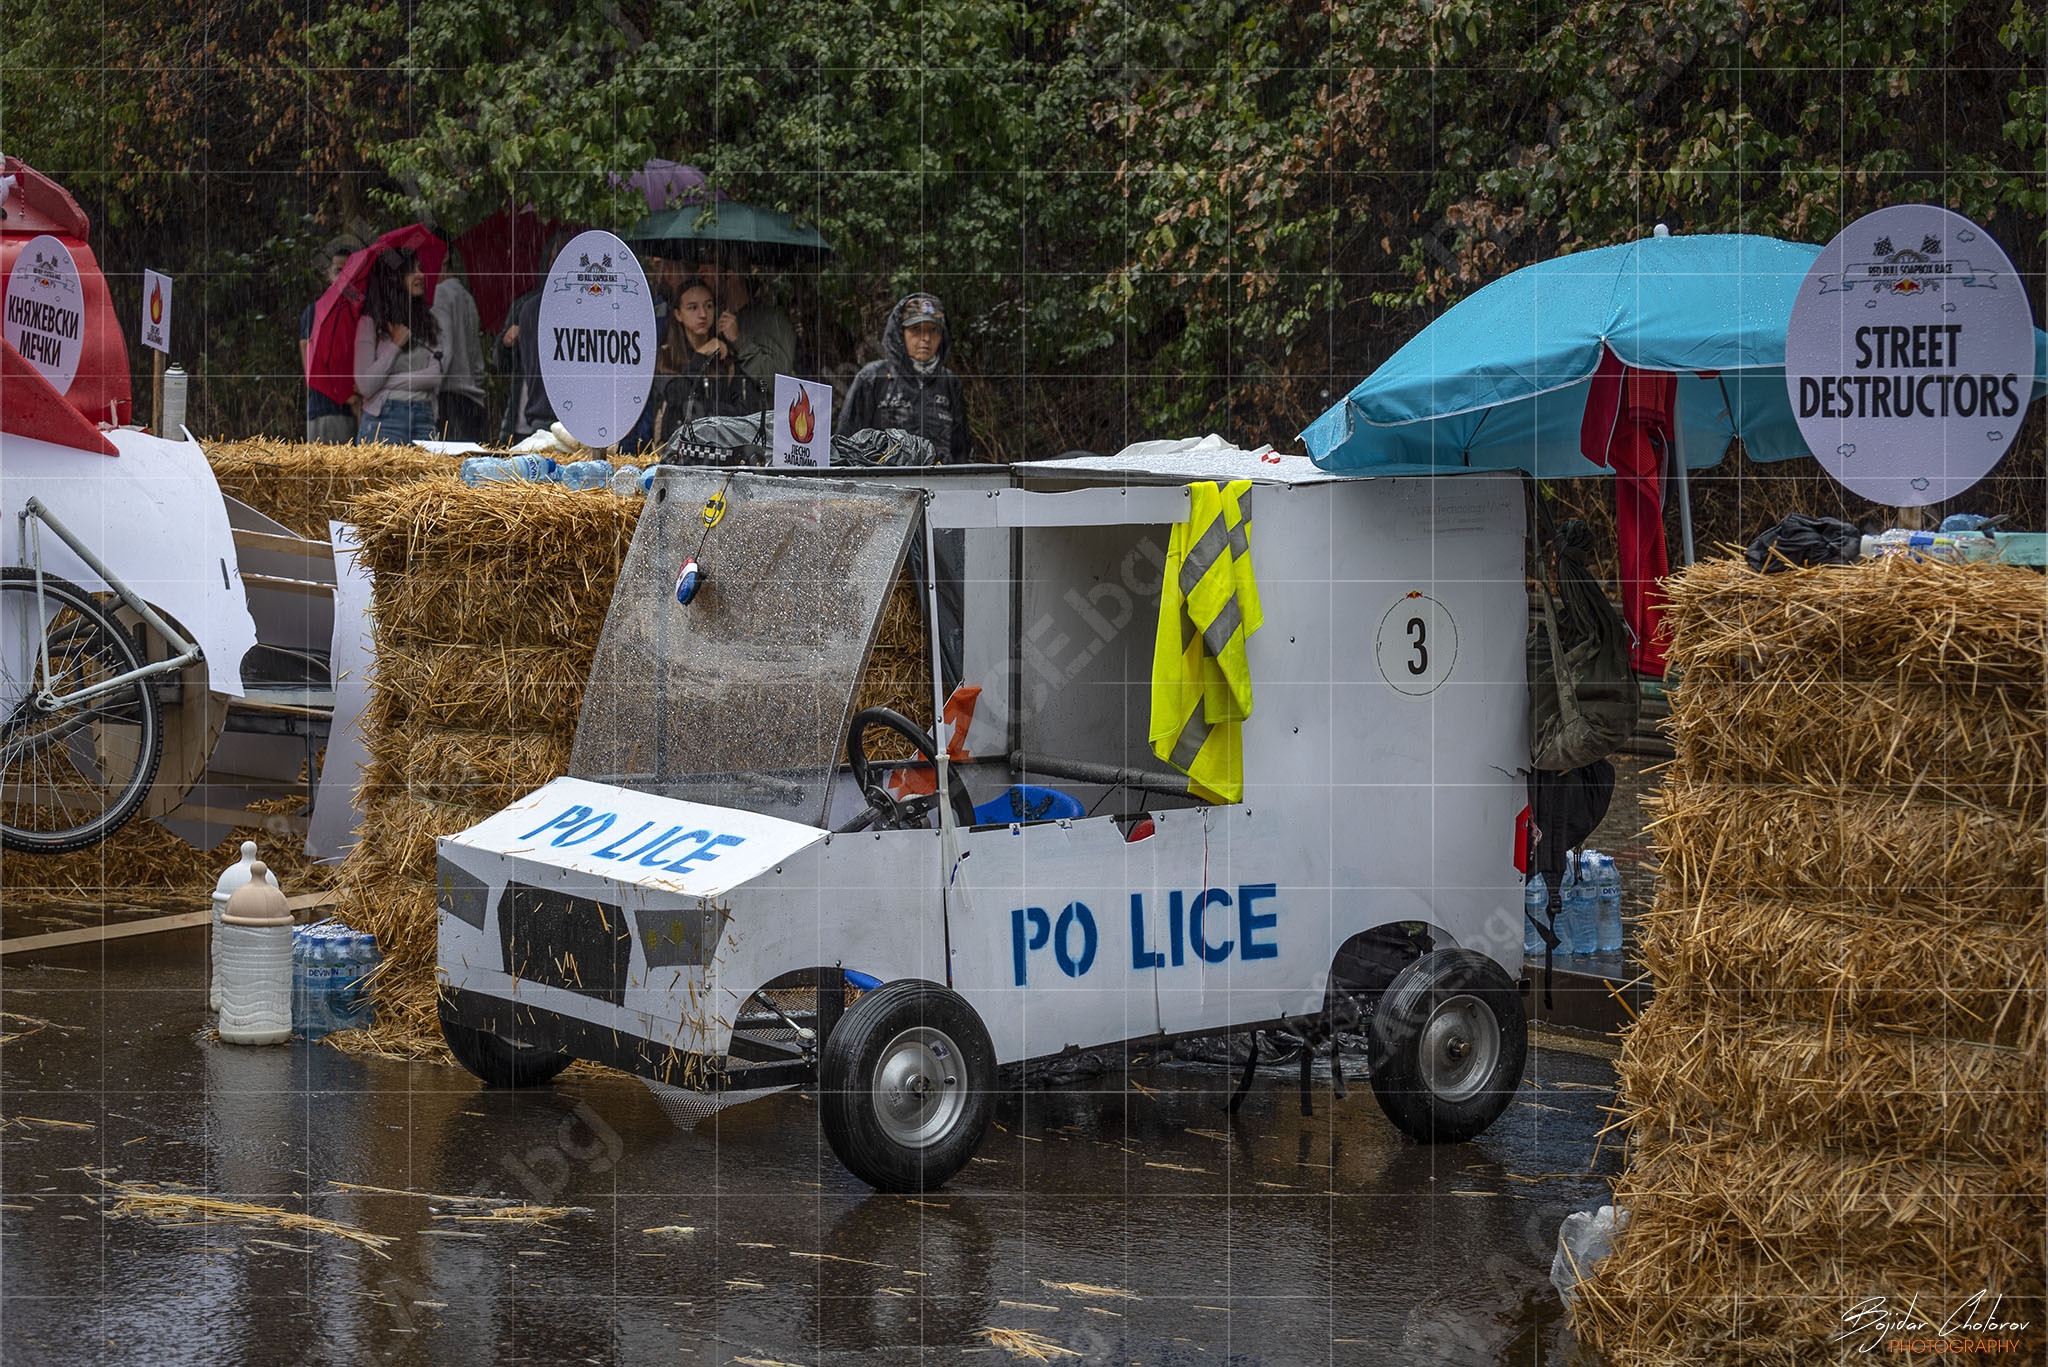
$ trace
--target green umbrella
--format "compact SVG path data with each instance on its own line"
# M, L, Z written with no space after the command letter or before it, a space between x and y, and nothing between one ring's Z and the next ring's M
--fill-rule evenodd
M833 254L833 249L815 229L798 224L790 215L726 199L709 205L686 205L645 216L626 237L635 246L662 255L702 257L724 247L735 247L750 259L761 264L791 264L819 260Z

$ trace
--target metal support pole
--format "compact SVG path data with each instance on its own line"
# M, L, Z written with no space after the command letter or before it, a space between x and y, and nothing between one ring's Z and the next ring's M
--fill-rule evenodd
M952 738L945 731L943 687L944 683L940 651L940 627L936 589L937 567L931 513L932 493L925 490L921 519L925 561L926 613L932 681L934 757L936 780L936 808L939 814L940 880L942 923L945 927L945 982L949 987L953 982L950 946L950 914L953 876L960 859L957 821L951 805L949 752Z
M50 527L67 546L155 631L163 637L170 649L180 653L172 668L181 668L200 659L200 648L170 625L136 593L118 579L99 557L66 527L38 498L31 496L25 506L25 515L31 515ZM40 573L39 548L35 561Z
M1673 412L1673 446L1675 469L1673 478L1678 492L1681 523L1682 549L1685 566L1693 565L1696 558L1687 466L1685 441L1678 403L1674 399Z

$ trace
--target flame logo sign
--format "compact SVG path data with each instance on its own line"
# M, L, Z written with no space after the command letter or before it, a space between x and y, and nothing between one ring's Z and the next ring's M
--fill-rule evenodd
M813 438L816 428L815 414L806 392L799 391L798 397L790 406L788 412L792 440L799 445L808 444Z
M163 318L162 292L160 284L155 284L152 288L149 304L149 310L152 323L161 325Z

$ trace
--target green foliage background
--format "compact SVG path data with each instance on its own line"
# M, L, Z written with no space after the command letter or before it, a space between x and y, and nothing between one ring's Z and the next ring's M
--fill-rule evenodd
M2048 223L2048 18L2036 0L1551 0L1397 0L1312 4L849 0L803 5L752 0L440 0L435 4L164 0L127 17L87 0L31 0L0 7L0 145L56 176L85 202L108 270L168 269L180 276L179 349L201 375L199 419L224 433L296 430L296 313L318 288L314 245L344 225L374 230L430 214L454 231L517 202L597 226L630 227L640 202L609 176L658 155L699 165L730 195L797 213L838 247L836 260L781 282L812 372L850 375L892 299L912 286L940 291L952 312L980 450L1008 458L1214 428L1244 439L1284 441L1449 303L1519 264L1648 232L1750 231L1821 243L1854 216L1892 201L1944 201L1988 226L2026 271L2039 317Z

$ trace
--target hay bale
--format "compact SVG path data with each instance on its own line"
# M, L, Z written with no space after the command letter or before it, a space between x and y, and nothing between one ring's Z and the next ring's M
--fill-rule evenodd
M372 612L378 664L363 728L369 757L364 776L365 820L359 843L344 866L345 920L377 935L387 963L370 987L379 1005L376 1028L335 1037L336 1047L448 1062L434 1005L436 838L461 831L562 773L616 579L641 503L607 494L516 482L470 487L443 477L368 491L350 509L375 578Z
M574 731L596 642L586 646L481 648L467 645L407 645L387 647L379 641L374 687L384 696L386 724L423 723L460 729L489 729L508 733Z
M360 881L375 883L390 879L432 886L437 870L436 839L461 832L483 821L494 809L422 800L406 795L387 798L366 811L362 838L344 863L344 882L351 887ZM433 928L428 925L429 944Z
M1977 1288L2005 1288L2004 1317L2041 1322L2040 1190L2015 1188L2001 1170L1943 1159L1876 1158L1804 1145L1762 1144L1723 1132L1699 1131L1641 1147L1616 1185L1616 1201L1631 1211L1630 1224L1574 1300L1574 1325L1617 1367L1689 1367L1703 1363L1843 1363L1872 1361L1862 1341L1840 1339L1844 1313L1870 1297L1888 1297L1894 1309L1956 1307Z
M487 731L422 726L404 732L409 742L404 781L406 794L418 801L491 812L511 804L567 771L571 736L561 731L531 731L508 735Z
M1784 784L1741 784L1699 779L1678 767L1657 794L1645 799L1666 885L1689 901L1710 890L1723 895L1836 902L1848 899L1912 919L1915 907L1954 908L2006 920L2023 920L2038 910L2048 878L2048 825L2006 809L1919 798L1914 788L1857 790Z
M2048 667L2048 597L2037 572L1997 564L1955 565L1888 557L1847 567L1821 567L1759 576L1740 559L1704 560L1666 581L1669 606L1664 619L1672 640L1669 662L1688 681L1844 682L1901 679L1972 686L2004 683L2039 686Z
M1671 732L1682 771L1695 781L1792 784L1862 790L1921 790L1970 803L2013 807L2039 819L2047 789L2037 779L2048 770L2048 701L2040 682L1967 688L1942 681L1890 680L1875 682L1689 679L1672 693Z
M888 707L898 712L931 733L933 718L930 645L924 629L924 611L913 580L906 571L898 580L884 604L875 643L855 695L852 710L856 712L872 707ZM870 729L866 743L870 759L883 760L909 759L914 755L913 747L896 733Z
M408 1057L445 1059L434 1004L436 838L465 829L565 771L596 646L641 507L640 500L515 482L469 488L450 478L426 478L362 493L349 508L373 574L377 669L365 718L364 827L343 872L348 923L377 934L388 964L371 986L380 1008L376 1031L335 1037L338 1046ZM891 706L930 727L930 660L918 598L906 577L891 592L855 706ZM892 757L881 734L872 733L882 757Z
M1643 965L1658 984L1743 1001L1747 1010L1774 1018L1899 1030L2007 1046L2042 1042L2048 1003L2048 958L2040 950L2048 935L2048 916L2038 904L2026 922L2000 922L1953 908L1918 908L1916 917L1875 916L1867 905L1711 894L1697 900L1680 900L1667 891L1635 926Z
M1641 1136L1673 1134L1703 1123L1724 1124L1759 1142L1845 1146L1889 1156L1955 1155L2021 1174L2040 1160L2048 1124L2048 1095L2039 1084L2048 1056L2038 1036L2025 1049L1981 1044L1958 1038L1786 1017L1781 1001L1776 1012L1755 1009L1753 1001L1689 987L1661 990L1628 1033L1617 1069L1627 1122Z
M576 491L554 484L510 481L471 487L452 477L417 480L367 493L351 501L350 514L361 535L364 560L376 574L397 577L426 571L470 582L469 594L482 609L498 602L505 611L531 587L577 586L607 603L638 519L642 501L599 491Z
M246 440L213 442L206 446L207 458L222 491L307 538L326 541L329 520L349 520L348 505L366 493L431 476L447 476L460 466L458 458L434 454L412 445L328 445L255 438Z
M614 580L588 568L578 577L569 579L518 572L506 577L492 577L473 566L462 570L423 563L378 585L372 616L379 638L398 643L560 647L580 644L593 648L608 611Z

